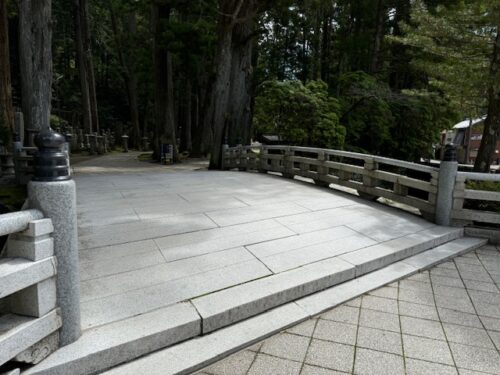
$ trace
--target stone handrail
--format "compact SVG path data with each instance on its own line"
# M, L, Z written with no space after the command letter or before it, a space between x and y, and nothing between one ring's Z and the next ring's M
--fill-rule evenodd
M31 221L41 219L43 218L43 214L40 210L32 209L28 210L5 214L0 215L0 236L4 236L22 231L26 229Z
M488 202L500 202L500 192L496 191L479 190L473 189L468 189L465 183L467 181L489 181L499 183L500 181L500 174L477 173L467 172L458 172L455 184L455 188L453 194L453 208L452 217L456 220L460 220L466 222L474 221L489 224L500 224L500 212L464 208L464 204L466 200L470 200Z
M57 259L54 255L53 227L52 220L45 218L41 211L32 209L18 212L0 215L0 235L9 235L6 248L0 260L0 301L2 301L0 319L0 366L6 362L13 359L19 362L34 364L39 362L58 347L58 332L62 323L56 300L57 296L56 289Z
M263 146L256 147L248 146L224 147L224 168L237 168L241 170L258 170L264 172L280 172L286 177L300 176L310 178L318 185L324 185L335 184L355 189L362 197L374 199L381 197L417 208L426 216L433 217L435 210L439 169L432 167L404 161L377 156L337 150L291 146Z
M477 199L493 201L500 201L500 193L465 189L464 179L491 181L500 181L500 175L457 172L454 163L442 162L440 168L378 156L338 150L280 145L274 146L243 146L229 147L223 146L224 169L255 170L263 172L281 173L284 177L291 178L298 176L309 178L319 185L335 184L355 189L361 197L372 199L382 197L418 209L424 217L443 225L450 225L453 219L456 223L463 224L463 220L470 220L488 223L500 223L500 214L481 211L463 209L463 199Z

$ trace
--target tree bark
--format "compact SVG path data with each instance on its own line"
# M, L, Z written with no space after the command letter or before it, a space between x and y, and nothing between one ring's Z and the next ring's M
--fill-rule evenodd
M140 126L138 104L138 81L136 71L136 65L132 50L134 48L131 40L137 31L137 26L136 15L134 11L127 14L123 23L123 29L126 30L127 35L122 37L119 30L116 15L111 1L108 0L108 7L110 12L112 29L119 60L123 71L123 78L127 94L129 104L130 120L132 127L132 135L130 139L130 147L141 148L141 143Z
M10 65L9 40L7 9L7 1L3 0L0 3L0 125L4 126L8 131L9 137L7 148L11 149L11 139L14 128L14 111L12 101L12 91Z
M382 41L384 37L384 28L385 14L386 10L384 4L384 0L378 0L377 8L376 23L376 28L373 43L370 65L370 73L374 74L379 71L380 57L380 53Z
M242 98L230 97L231 87L231 78L233 69L233 34L236 26L242 23L253 21L257 5L255 0L241 0L237 1L227 0L219 0L219 6L220 16L218 26L218 49L215 61L216 73L213 88L211 93L209 110L206 117L208 128L212 128L213 138L209 169L218 169L222 168L222 147L228 124L227 120L229 107L229 98L233 101L238 101L243 102ZM236 69L237 74L246 75L245 71ZM234 40L237 41L237 36Z
M489 173L492 158L495 152L496 144L500 138L500 33L497 33L493 49L490 66L488 94L488 111L487 116L484 122L484 126L482 139L474 167L475 172Z
M228 104L228 115L226 128L228 133L228 142L231 145L244 144L249 144L251 136L250 132L251 124L251 108L253 88L253 52L254 40L253 36L254 30L254 23L252 19L248 20L235 26L233 33L233 41L230 86L230 100Z
M184 126L183 127L183 143L185 151L191 152L192 148L192 106L193 108L192 101L192 87L190 78L187 77L185 87L185 96L183 104L184 109L183 122Z
M169 5L162 5L154 2L152 5L152 11L151 22L153 34L153 70L155 86L155 110L154 133L154 157L159 160L161 156L161 144L172 144L174 151L174 158L177 158L177 150L173 112L174 108L173 103L173 90L172 67L171 55L168 50L163 41L163 34L165 31L165 23L169 20L171 9Z
M89 134L93 132L90 98L89 89L89 82L87 73L85 52L84 45L84 36L80 6L80 0L74 0L75 10L75 29L77 58L80 80L81 100L83 123L83 127Z
M19 38L22 105L24 118L27 128L42 130L50 127L52 72L52 55L51 0L19 0Z

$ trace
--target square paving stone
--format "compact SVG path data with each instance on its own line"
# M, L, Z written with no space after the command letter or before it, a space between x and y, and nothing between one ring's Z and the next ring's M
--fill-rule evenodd
M419 273L417 273L405 279L407 280L418 281L423 282L430 283L431 280L430 279L429 272L427 271Z
M452 269L456 270L456 267L454 262L452 261L446 261L448 262L441 263L435 266L433 269L445 268L446 269Z
M400 289L399 292L399 298L398 296L399 301L404 301L419 304L434 306L434 297L432 293L428 293L420 290L404 289Z
M484 282L472 280L464 280L465 285L467 289L471 290L475 290L484 291L495 293L500 293L500 289L494 283L490 282Z
M500 319L495 318L487 317L480 316L480 319L484 325L484 326L487 330L491 330L500 332Z
M317 321L317 319L310 319L306 321L288 329L287 330L286 332L292 333L298 335L309 337L311 337L314 331L315 326Z
M398 315L394 314L386 313L378 311L366 309L361 309L360 316L360 320L359 325L374 328L396 332L400 332L400 324Z
M347 345L331 342L313 339L307 353L305 362L309 364L341 371L348 372L352 371L352 369L354 358L354 347Z
M460 271L460 274L463 279L473 280L478 281L486 282L490 282L493 280L492 279L489 274L485 271L481 272L471 271Z
M313 337L319 339L337 342L340 343L352 345L355 345L356 339L357 325L354 325L327 320L319 319L314 332Z
M500 354L495 350L486 349L454 343L450 343L451 350L455 359L457 366L461 368L498 374L500 373Z
M397 299L398 293L398 292L397 288L390 287L386 286L388 287L383 287L370 292L369 293L369 294L374 296L392 299Z
M463 312L468 313L475 313L475 309L469 299L459 299L445 295L435 295L436 302L436 306L446 308Z
M453 361L447 342L425 338L407 335L403 335L403 343L405 356L411 358L420 359L432 362L453 365Z
M384 312L396 314L398 313L397 301L390 299L386 298L382 298L373 296L366 295L362 297L362 307L365 308Z
M331 310L321 315L321 319L331 320L339 322L353 324L357 324L359 319L360 309L358 308L345 305L342 305Z
M402 333L417 336L425 337L438 340L445 340L445 336L440 322L410 317L402 316L400 317L401 323Z
M495 318L500 319L500 305L496 304L482 303L474 303L474 305L476 309L478 314L483 316L487 316Z
M488 332L495 345L498 351L499 350L500 352L500 332L492 331L490 331Z
M498 293L493 293L484 291L470 290L469 292L471 299L474 304L481 303L500 305L500 294Z
M480 328L483 327L477 315L448 309L440 307L438 307L439 317L440 315L440 320L444 323L450 323L465 326Z
M403 357L392 354L379 352L366 349L358 348L356 354L354 372L355 374L364 375L397 375L404 374L404 366Z
M230 356L208 367L204 371L214 375L245 375L249 369L255 357L256 353L246 350Z
M453 297L459 299L465 299L469 300L469 296L466 289L464 288L460 288L445 286L437 284L435 285L434 286L434 293L437 295L441 295Z
M399 301L399 311L400 315L420 318L439 321L439 319L437 311L435 306L416 304L409 302L403 301Z
M300 374L301 375L345 375L345 373L344 372L340 372L333 370L323 368L309 365L305 364Z
M346 306L356 307L360 307L361 305L361 297L357 297L345 303Z
M431 286L429 283L417 281L409 280L405 279L407 280L400 280L399 285L400 289L405 289L421 291L427 293L431 293L431 295L433 291Z
M408 358L406 360L406 374L409 375L459 375L455 367L434 363L414 359Z
M265 340L259 352L282 358L301 362L304 360L310 340L308 337L300 336L286 333L282 333Z
M357 342L356 345L363 348L372 349L385 352L402 355L402 346L401 335L398 333L365 327L360 326L358 330Z
M456 268L450 269L452 268L434 268L430 271L432 279L435 276L439 276L451 278L460 278L459 272L458 272Z
M459 278L455 278L436 275L431 275L431 280L433 284L438 284L447 286L458 287L463 287L464 285L461 279Z
M296 362L284 359L274 357L263 354L258 354L250 369L248 372L248 375L299 375L302 364L300 362Z
M494 349L494 346L486 331L482 328L477 328L460 326L453 324L444 323L443 326L446 333L447 338L449 342L461 343L466 345L477 346L489 349Z

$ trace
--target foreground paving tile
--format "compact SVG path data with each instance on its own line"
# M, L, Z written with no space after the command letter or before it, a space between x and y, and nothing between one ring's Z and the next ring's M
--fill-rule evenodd
M247 375L299 375L302 364L299 362L295 362L280 358L270 356L263 354L258 354Z
M310 340L310 338L301 336L283 333L282 334L276 335L266 340L261 347L260 352L285 359L302 362L304 360Z
M352 307L347 305L343 305L335 308L321 315L321 319L331 320L339 322L353 324L357 324L359 319L360 309L356 307Z
M384 312L388 313L397 314L398 310L397 301L390 299L377 297L375 296L365 295L362 299L362 308L370 309Z
M355 364L354 369L354 373L358 375L399 375L404 373L404 368L403 357L392 354L379 352L360 348L358 348L356 352Z
M305 362L309 364L327 368L346 372L350 372L352 369L354 358L354 347L347 345L331 342L313 339L308 351Z
M394 314L386 313L378 311L366 309L361 309L359 325L367 327L374 328L396 332L400 332L400 324L398 315Z
M408 334L410 335L424 337L437 340L445 340L445 336L440 322L409 317L401 316L400 318L402 330L403 334Z
M358 332L357 341L356 346L361 347L399 355L403 354L402 350L402 346L401 335L398 333L370 328L366 327L359 327Z
M473 314L466 313L454 310L446 309L447 308L438 307L440 319L443 323L450 323L465 326L480 328L482 328L482 325L477 315Z
M346 344L353 345L356 343L356 338L357 326L349 324L326 320L320 319L319 320L313 335L314 338Z
M399 301L399 314L402 316L406 316L425 319L439 321L439 319L436 307L427 305L417 304L409 302L403 301Z
M256 355L256 353L247 350L235 354L227 358L223 361L217 363L205 369L205 372L214 375L246 375ZM199 372L198 375L202 375Z
M406 374L409 375L458 375L457 369L455 367L434 363L413 359L407 357L406 361ZM462 373L459 374L462 375Z
M446 333L447 338L449 342L459 343L467 345L476 346L488 349L494 349L494 346L486 331L481 328L477 328L460 326L453 324L444 323L443 326Z
M425 338L407 335L403 334L403 343L405 356L416 359L426 360L427 361L451 365L455 364L454 363L447 343L443 341L439 341Z
M301 375L345 375L345 373L344 372L340 372L333 370L328 369L315 366L313 366L305 364L301 372Z
M302 336L311 337L314 331L315 326L317 322L317 319L309 319L309 320L294 326L288 329L286 332Z
M471 370L480 371L496 374L500 373L500 354L495 350L490 350L476 347L453 343L450 343L450 347L458 367Z

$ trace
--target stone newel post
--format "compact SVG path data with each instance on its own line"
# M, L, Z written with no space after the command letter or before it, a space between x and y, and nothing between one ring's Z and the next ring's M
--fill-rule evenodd
M446 145L443 159L440 165L438 184L438 189L436 203L436 213L435 220L438 225L450 226L452 222L451 217L452 217L453 201L453 192L455 185L458 168L458 164L456 156L456 151L455 146L450 144L451 145Z
M47 218L52 219L54 230L53 236L54 240L54 252L57 259L57 303L61 310L62 324L60 332L60 345L64 346L77 340L81 336L80 315L80 287L76 207L76 189L75 184L70 175L68 155L64 152L65 137L49 129L41 132L36 138L36 144L39 150L35 157L34 170L34 178L28 185L28 194L30 207L41 210Z

